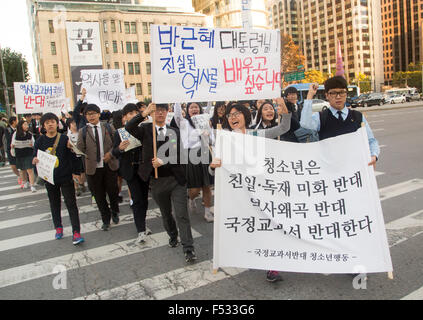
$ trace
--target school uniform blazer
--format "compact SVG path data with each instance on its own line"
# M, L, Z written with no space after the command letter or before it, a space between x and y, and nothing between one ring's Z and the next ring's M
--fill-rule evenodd
M96 144L95 137L91 128L92 127L87 127L86 141L84 141L83 134L83 128L79 129L78 136L77 148L86 154L85 159L85 170L86 174L90 175L94 175L96 171L97 167L97 163ZM103 146L104 154L108 152L112 152L113 146L113 139L106 128L104 123L99 122L101 129L103 142ZM112 171L117 171L119 167L119 163L116 158L112 156L111 160L107 164ZM114 133L114 129L112 126L112 133Z
M140 162L140 157L141 147L135 148L126 152L120 152L119 147L121 140L118 130L114 134L114 145L112 153L119 161L119 173L121 177L128 181L132 180L137 172L134 171L134 167L133 163Z
M139 167L138 172L143 181L148 181L153 172L152 160L154 156L153 149L153 140L152 123L144 123L139 126L139 123L145 119L140 115L138 115L126 124L125 129L133 136L141 141L142 145L142 155ZM169 148L178 150L176 154L177 158L171 159L173 164L170 164L170 169L179 185L186 185L185 169L180 163L181 156L180 149L180 134L178 129L166 125L166 143L169 143Z

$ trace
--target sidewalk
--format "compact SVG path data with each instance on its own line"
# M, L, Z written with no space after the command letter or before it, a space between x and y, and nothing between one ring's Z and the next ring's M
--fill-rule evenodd
M353 108L353 110L356 110L362 112L367 112L385 110L403 109L410 108L419 107L423 107L423 101L415 101L411 102L402 103L394 104L386 104L382 106L373 106L365 108L366 107L361 107Z

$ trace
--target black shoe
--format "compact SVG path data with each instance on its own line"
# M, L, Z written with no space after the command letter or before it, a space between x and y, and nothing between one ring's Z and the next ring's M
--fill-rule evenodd
M197 258L194 251L188 250L189 251L185 252L185 258L187 263L192 263L196 261L197 259Z
M103 224L101 228L103 231L109 231L110 227L110 224Z
M169 247L173 248L178 246L179 243L177 238L172 238L170 239L169 240Z
M279 272L270 270L272 271L270 271L267 272L266 280L270 282L273 282L282 281L282 277L280 276Z
M120 220L118 214L119 213L112 212L112 219L113 223L118 224Z
M123 203L123 197L122 196L118 196L118 201L119 203Z

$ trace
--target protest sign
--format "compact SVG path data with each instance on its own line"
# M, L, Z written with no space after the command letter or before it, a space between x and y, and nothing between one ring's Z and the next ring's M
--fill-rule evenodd
M119 128L118 130L120 137L122 141L128 140L130 144L128 146L124 151L126 152L130 150L138 147L141 146L141 142L130 134L125 128Z
M124 105L125 105L129 103L133 103L134 104L138 103L138 99L136 98L135 91L135 87L134 86L127 88L125 91L124 102L125 100Z
M57 157L49 154L46 152L39 150L37 152L37 157L39 161L36 166L38 175L40 177L44 180L52 184L54 184L54 176L53 174L57 159Z
M279 30L225 29L215 29L195 27L163 26L153 25L151 29L152 57L152 98L155 103L187 102L192 101L215 101L238 100L265 99L280 97L280 82L281 78L280 67L280 35Z
M360 128L357 132L343 135L317 142L306 144L298 144L219 130L216 144L217 158L222 159L222 167L216 170L215 192L214 251L214 269L221 267L236 267L297 272L320 273L392 272L392 266L377 185L372 165L368 166L370 155L365 128Z
M60 112L66 98L64 84L63 82L59 83L35 83L15 82L14 86L16 113L19 114L52 112L56 114Z
M86 154L79 150L74 142L73 143L71 139L68 140L72 148L73 152L77 155L86 156Z
M88 103L96 104L102 110L106 110L113 111L122 109L125 104L125 99L124 99L126 92L124 80L123 70L117 69L95 69L91 70L81 70L82 87L87 90L86 99Z

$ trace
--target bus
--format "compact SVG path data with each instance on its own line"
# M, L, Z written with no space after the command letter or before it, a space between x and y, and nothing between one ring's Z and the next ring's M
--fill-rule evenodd
M401 95L414 94L417 92L416 88L413 88L408 87L404 88L393 88L385 91L385 94L388 95L394 95L398 94Z
M307 96L311 83L301 83L299 84L294 84L290 85L282 90L282 96L284 96L284 94L285 90L289 87L293 87L297 89L298 91L298 104L302 104L307 97ZM353 99L358 97L360 94L360 90L358 86L354 85L349 85L347 91L348 89L348 94L347 98ZM314 98L317 99L326 100L325 92L324 87L323 85L319 85L316 95Z

